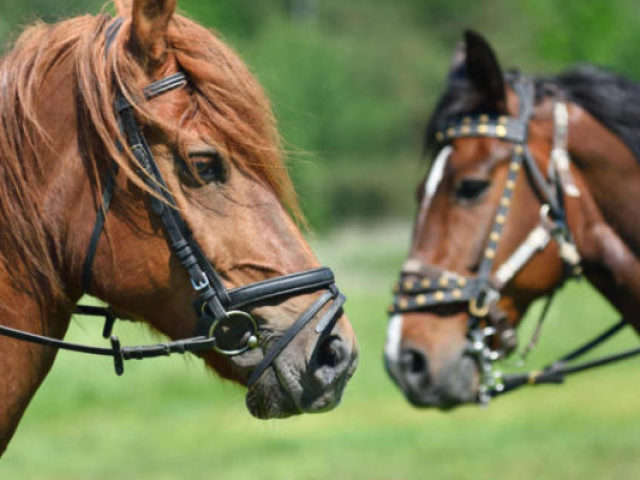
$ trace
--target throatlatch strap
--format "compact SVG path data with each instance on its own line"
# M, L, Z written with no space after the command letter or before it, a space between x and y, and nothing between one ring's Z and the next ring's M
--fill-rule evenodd
M107 214L109 210L115 187L115 176L113 172L109 172L103 191L102 204L98 210L93 230L90 239L86 257L83 264L82 275L82 286L83 292L87 292L91 284L92 268L98 245L104 226Z

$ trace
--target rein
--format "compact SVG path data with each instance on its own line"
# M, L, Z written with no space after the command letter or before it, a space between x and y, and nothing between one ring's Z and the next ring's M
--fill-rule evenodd
M259 326L254 317L244 309L262 303L320 291L324 292L266 352L249 377L246 386L251 387L302 329L324 309L315 329L316 334L323 335L332 329L346 299L336 286L333 271L324 267L265 280L230 290L225 287L220 277L192 236L161 174L154 157L134 115L134 107L120 89L116 87L114 110L122 135L141 170L139 174L153 193L149 195L152 210L159 218L170 248L188 274L192 287L198 298L193 305L199 318L192 337L164 343L130 347L122 347L118 338L111 333L117 315L111 307L77 306L76 313L105 317L103 337L110 338L111 348L105 348L69 343L58 339L0 326L0 334L28 342L89 354L113 357L116 374L123 374L125 360L140 359L213 350L224 356L234 356L259 347ZM98 210L82 272L83 291L87 291L91 281L91 269L115 187L114 171L106 178L101 206ZM188 79L184 73L180 72L152 83L144 89L145 99L150 100L188 84ZM117 19L107 28L105 52L109 49L123 23L122 19ZM239 326L242 334L234 335ZM119 151L124 152L122 145L118 145Z
M395 286L393 303L389 309L390 315L422 311L434 306L467 303L470 316L467 329L468 344L467 353L476 360L480 373L478 402L485 405L494 397L528 384L561 383L567 375L604 365L640 354L640 348L579 365L569 366L569 362L575 360L608 339L626 324L624 320L596 338L540 371L521 374L505 375L493 364L515 350L517 340L514 328L508 324L506 314L498 305L502 290L530 260L553 240L558 244L560 257L565 265L565 279L582 275L581 259L567 223L562 194L577 197L581 195L572 178L567 148L568 134L568 111L565 103L557 101L554 107L554 129L553 146L547 175L540 170L527 145L529 125L534 110L534 86L528 78L515 77L511 84L519 99L520 111L518 117L480 115L455 118L436 133L436 139L450 155L450 141L458 138L471 137L495 138L513 144L512 157L509 164L507 178L476 276L463 275L410 259L404 265L399 283ZM494 269L496 253L511 205L517 178L524 166L528 180L541 202L539 223L507 259ZM555 289L549 296L531 341L522 354L522 359L535 346L554 295ZM491 345L491 339L498 337L500 348L496 350Z

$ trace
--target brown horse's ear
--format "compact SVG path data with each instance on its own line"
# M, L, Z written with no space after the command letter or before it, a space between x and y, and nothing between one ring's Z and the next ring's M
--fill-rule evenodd
M140 56L141 63L149 69L156 67L164 62L167 52L167 43L166 39L168 26L176 8L177 0L133 0L133 5L131 11L132 20L131 29L131 40L135 53ZM121 3L126 4L126 0Z
M480 35L473 31L467 30L465 32L466 62L466 74L468 79L476 90L482 97L484 105L499 110L504 110L506 107L506 92L503 72L499 64L496 56L488 42Z
M126 17L130 15L132 6L132 0L114 0L115 10L116 8L116 13L118 17Z

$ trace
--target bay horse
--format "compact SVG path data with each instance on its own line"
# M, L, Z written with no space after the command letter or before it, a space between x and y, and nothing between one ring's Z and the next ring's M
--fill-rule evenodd
M78 17L50 25L39 23L26 29L0 64L0 365L0 451L4 451L28 403L51 368L59 347L113 356L117 372L122 374L123 360L194 351L221 377L249 385L245 403L254 416L267 419L335 408L357 364L358 349L353 331L341 308L344 298L335 285L331 271L319 265L299 229L302 219L286 168L273 114L261 87L234 51L210 31L175 13L176 0L138 0L116 3L117 19L105 14ZM124 318L143 321L174 341L150 346L123 348L114 336L109 350L62 342L76 304L84 292L99 298Z
M493 362L512 353L517 345L515 330L530 304L539 297L550 296L568 279L583 274L637 331L640 327L637 315L640 305L640 226L632 206L640 199L640 85L605 70L583 65L555 76L527 77L514 71L504 73L490 44L476 32L468 32L456 51L444 95L440 99L426 129L426 150L435 156L425 180L418 186L418 209L409 256L404 264L392 307L384 358L389 374L413 406L447 408L468 403L485 402L509 386ZM518 384L561 381L567 363L586 351L581 348L544 371L518 378ZM619 330L620 324L589 345L590 349Z

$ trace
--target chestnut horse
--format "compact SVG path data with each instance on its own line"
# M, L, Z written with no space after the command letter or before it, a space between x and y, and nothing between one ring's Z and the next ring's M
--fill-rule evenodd
M261 88L237 55L210 31L175 13L176 0L137 0L117 5L119 19L104 15L79 17L51 25L37 24L25 30L0 64L0 270L1 326L60 340L66 333L75 305L84 292L98 297L126 317L143 321L171 339L191 339L199 318L192 304L219 275L219 283L205 305L210 308L227 289L249 285L254 293L276 282L300 281L297 272L306 271L332 279L327 269L317 269L318 264L295 222L301 217L286 169L271 108ZM358 352L353 330L337 304L326 304L338 289L331 285L331 294L318 292L319 288L289 289L285 297L264 296L243 315L256 321L255 349L228 357L211 348L198 353L207 365L224 377L243 384L266 357L270 363L252 381L245 400L251 413L260 418L284 417L298 413L326 411L336 406L357 362ZM58 349L2 336L0 342L0 451L4 451L28 403L51 368ZM89 283L83 292L83 268L97 216L106 213L104 225L98 231ZM177 231L201 257L196 261L171 254L183 246L167 243ZM185 225L172 232L165 225L167 211ZM150 181L140 158L154 163L158 174ZM333 314L325 332L312 319ZM114 112L114 99L131 101L123 111ZM114 188L110 207L101 201L107 188ZM203 277L202 285L194 280L193 268ZM133 146L132 134L141 134L142 140ZM113 187L103 187L109 174L113 179ZM279 345L278 356L270 355L273 345ZM177 84L166 84L166 79L183 79ZM142 89L152 83L155 95Z
M640 328L637 315L640 304L640 227L630 206L640 201L640 86L599 68L584 66L553 77L528 78L515 72L504 74L489 44L476 33L467 32L452 65L447 90L437 105L427 130L427 150L437 155L425 180L418 187L418 210L409 257L404 266L394 302L385 353L387 370L410 402L416 406L445 408L484 400L504 386L492 362L514 351L517 341L514 330L534 299L551 294L567 279L582 272L636 330Z

